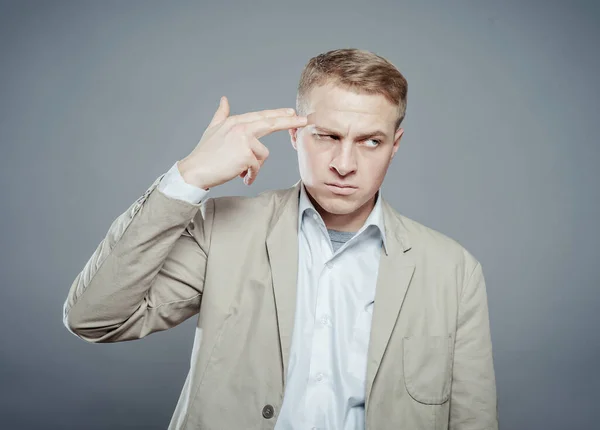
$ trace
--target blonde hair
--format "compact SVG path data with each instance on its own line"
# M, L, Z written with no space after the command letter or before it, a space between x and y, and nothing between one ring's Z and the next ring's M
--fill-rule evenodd
M297 92L296 109L299 114L306 113L309 92L315 87L330 83L352 91L371 95L376 94L383 95L388 101L397 106L399 115L396 125L396 129L400 126L405 116L407 100L407 81L397 68L386 59L369 51L349 48L329 51L311 58L302 71Z

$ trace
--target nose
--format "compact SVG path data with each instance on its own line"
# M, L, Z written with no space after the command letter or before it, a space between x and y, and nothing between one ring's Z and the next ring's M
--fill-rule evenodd
M335 169L340 176L345 176L356 171L357 167L357 163L356 158L354 152L354 146L351 142L339 144L336 149L336 153L330 164L330 168Z

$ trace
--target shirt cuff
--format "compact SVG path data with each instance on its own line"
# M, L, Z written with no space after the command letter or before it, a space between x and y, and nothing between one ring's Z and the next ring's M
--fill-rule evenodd
M192 204L199 204L209 192L209 191L187 183L183 178L178 168L178 161L174 164L160 181L158 188L161 192L170 197L188 202Z

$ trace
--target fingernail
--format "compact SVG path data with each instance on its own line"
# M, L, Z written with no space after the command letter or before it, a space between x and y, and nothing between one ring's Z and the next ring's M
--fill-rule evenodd
M295 112L295 110L293 109L288 109L287 108L286 113L290 114L294 114Z

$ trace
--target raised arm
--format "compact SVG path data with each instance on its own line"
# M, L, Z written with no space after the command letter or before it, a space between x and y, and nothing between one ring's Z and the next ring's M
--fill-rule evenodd
M147 192L113 222L106 235L72 284L63 308L63 321L69 330L86 341L95 342L115 342L141 338L153 332L168 329L182 322L198 312L204 283L204 275L214 203L211 199L196 204L168 196L158 186L164 175L156 180Z
M113 342L138 339L154 332L168 329L182 322L199 311L204 285L204 278L214 212L214 199L194 202L190 195L204 196L209 189L239 176L249 185L254 181L262 165L268 156L268 149L257 139L275 131L301 127L307 123L306 117L297 117L293 109L276 109L230 116L227 98L222 98L219 107L199 143L189 155L174 165L170 172L158 178L142 196L112 223L105 237L72 284L63 308L63 322L71 332L90 342Z

